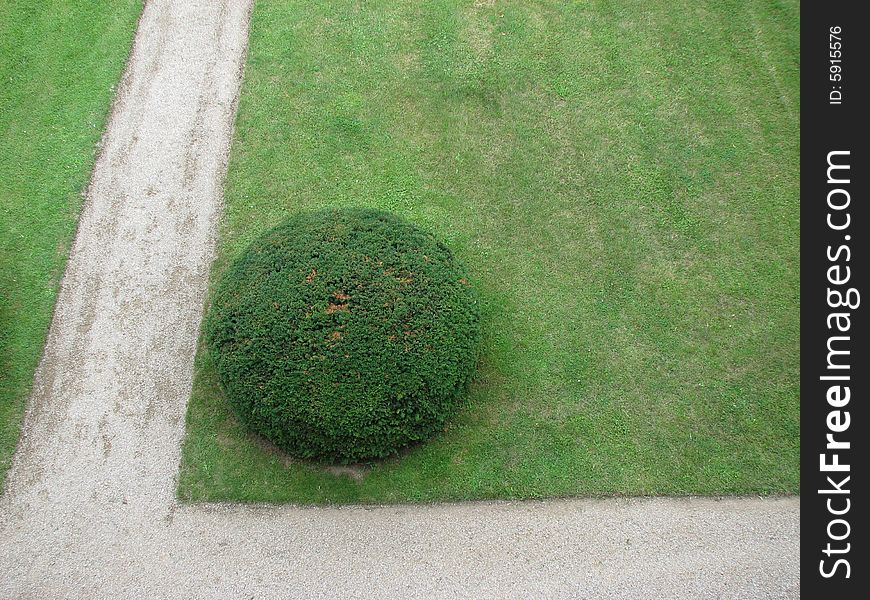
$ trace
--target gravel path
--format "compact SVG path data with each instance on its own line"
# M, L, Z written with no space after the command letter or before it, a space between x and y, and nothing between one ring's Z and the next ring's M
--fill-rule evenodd
M212 597L227 598L328 596L617 597L703 596L714 597L793 597L799 595L799 499L651 499L571 500L361 508L177 506L174 492L199 321L211 258L252 0L150 0L142 13L134 47L103 142L24 423L22 438L0 504L0 598L82 597Z

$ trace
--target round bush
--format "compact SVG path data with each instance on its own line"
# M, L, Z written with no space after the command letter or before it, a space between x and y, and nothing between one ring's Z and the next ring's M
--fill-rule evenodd
M444 426L476 365L480 339L478 300L460 264L448 248L430 234L391 214L369 209L341 209L298 214L256 240L224 276L217 289L205 326L206 340L224 391L242 422L293 456L320 460L350 462L387 456L405 445L426 439Z

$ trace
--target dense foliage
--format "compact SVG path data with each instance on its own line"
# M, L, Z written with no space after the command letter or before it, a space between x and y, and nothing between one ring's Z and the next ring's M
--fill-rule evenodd
M448 248L427 233L391 214L369 209L346 209L299 213L258 239L225 274L216 292L206 325L206 339L225 392L243 423L294 456L344 462L383 457L408 444L426 439L445 424L474 368L477 359L480 335L478 302L461 266Z

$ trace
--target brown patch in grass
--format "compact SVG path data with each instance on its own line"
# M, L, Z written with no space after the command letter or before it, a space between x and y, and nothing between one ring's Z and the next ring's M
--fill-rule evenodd
M296 465L307 465L315 469L337 476L347 476L356 481L360 482L372 470L369 466L362 464L338 465L324 465L294 458L282 450L266 438L252 433L247 433L246 437L250 440L266 454L272 456L276 459L286 468Z
M419 64L419 56L417 52L410 52L397 55L395 58L396 63L401 71L407 73L411 71L416 70Z
M362 481L369 470L368 468L358 465L335 465L333 466L329 466L323 467L324 471L336 476L346 476L358 482Z
M466 11L465 19L466 25L465 32L465 36L475 55L478 60L484 60L491 52L492 47L493 25L487 20L486 11L492 7L495 2L483 1L478 1L470 9Z

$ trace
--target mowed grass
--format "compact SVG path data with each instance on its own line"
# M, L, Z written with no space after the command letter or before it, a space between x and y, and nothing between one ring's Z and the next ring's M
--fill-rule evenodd
M142 0L123 0L105 3L67 0L5 0L0 3L0 483L8 469L18 437L21 417L44 341L59 284L95 156L96 145L103 130L111 99L129 50Z
M442 435L393 459L341 473L289 460L241 429L221 393L206 351L199 350L178 494L190 501L384 502L616 494L794 494L799 488L799 3L771 1L501 2L471 0L332 2L260 0L252 17L250 46L227 182L219 251L212 284L251 240L296 210L363 204L396 212L443 238L468 267L484 301L484 351L467 404Z

